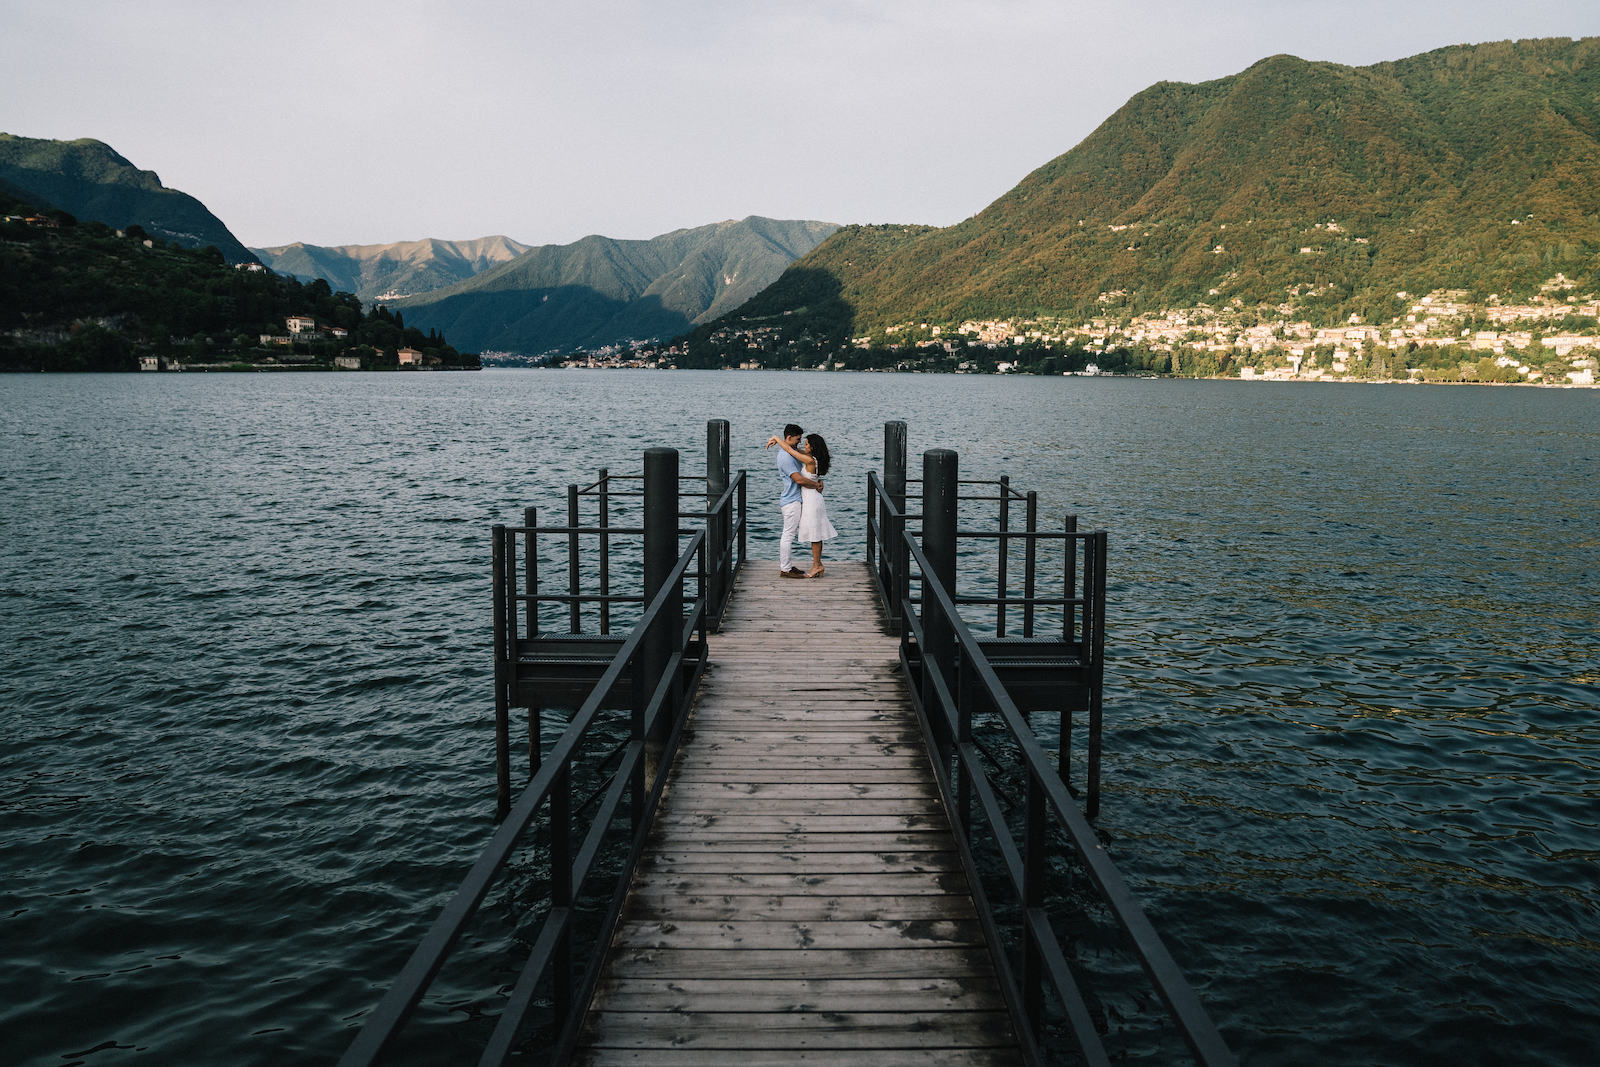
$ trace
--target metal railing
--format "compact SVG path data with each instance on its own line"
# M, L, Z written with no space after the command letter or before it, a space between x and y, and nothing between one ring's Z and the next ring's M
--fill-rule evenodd
M1061 608L1061 638L1088 649L1096 626L1093 565L1079 557L1078 547L1089 535L1078 535L1076 515L1066 514L1061 531L1039 529L1037 492L1022 493L1011 487L1008 476L993 479L961 479L959 486L998 487L996 496L962 491L961 503L998 502L998 528L957 528L957 539L996 541L994 594L953 593L956 604L992 607L995 637L1007 638L1012 609L1021 610L1021 639L1039 637L1040 608ZM895 593L920 603L909 587L909 559L904 551L896 551L898 537L922 519L921 513L905 511L908 501L920 502L920 494L893 493L877 471L869 471L867 483L867 561L878 594L897 629L903 620L891 603ZM1055 570L1064 584L1061 595L1040 593L1040 549L1052 542L1062 543L1063 561ZM1015 542L1022 542L1021 592L1014 591L1011 557ZM1018 501L1026 507L1024 525L1013 527L1009 505ZM920 480L910 479L905 486L920 485Z
M499 1065L518 1052L536 1011L554 1040L556 1062L565 1058L573 1042L665 782L664 772L679 745L690 694L707 665L709 533L695 530L678 554L676 452L668 448L646 451L644 565L647 605L587 697L510 808L489 842L339 1062L349 1067L379 1062L393 1046L493 886L507 878L507 865L518 849L533 849L549 866L548 908L532 938L532 947L478 1062ZM573 785L584 743L600 724L612 691L626 680L634 696L619 763L600 793L575 803ZM526 528L496 527L497 594L517 584L499 556ZM580 947L579 902L598 899L605 916ZM626 857L616 878L594 887L604 856L625 847ZM496 596L497 616L513 609L523 595ZM614 842L613 825L622 819L626 803L626 841ZM700 592L685 604L684 588L692 573ZM498 632L511 634L510 620L497 617Z
M519 636L536 636L550 631L540 618L539 605L559 605L566 616L566 634L586 634L585 610L587 606L601 636L612 633L612 606L622 604L644 604L642 595L616 593L612 589L613 551L620 539L638 540L644 529L639 525L615 525L615 502L643 499L643 488L617 488L616 483L642 482L642 475L620 475L600 467L596 480L585 486L568 484L565 523L540 523L538 508L525 508L523 525L516 531L523 537L524 572L527 584L522 598L526 608ZM747 555L747 476L742 469L729 476L682 476L681 482L706 483L704 511L680 511L679 519L700 523L679 532L707 531L707 570L708 618L713 631L719 627L735 578ZM553 592L540 589L538 535L552 535L566 540L565 592ZM590 591L585 591L583 539L595 539ZM592 500L593 520L583 522L582 504ZM505 556L509 564L515 554L509 546Z
M999 529L955 529L954 539L998 541L994 595L946 591L956 604L992 608L995 639L984 641L986 655L1004 665L1028 659L1047 675L1053 666L1079 676L1075 699L1061 699L1051 710L1058 712L1057 759L1062 780L1072 789L1072 752L1076 728L1075 705L1086 711L1084 797L1088 817L1097 816L1101 799L1106 537L1104 531L1079 533L1076 516L1066 515L1062 530L1048 531L1038 529L1037 493L1018 494L1005 478L958 480L959 487L999 485L999 496L961 495L961 503L1000 502ZM896 496L876 471L868 473L867 567L894 629L903 632L909 614L922 604L914 583L921 577L906 546L907 536L920 536L921 514L904 512L905 495ZM1061 559L1052 568L1061 582L1061 594L1042 595L1039 588L1041 554L1058 545ZM1008 570L1009 548L1014 541L1022 542L1023 570L1020 596L1011 591ZM1021 529L1010 528L1007 503L1020 499L1026 504L1026 525ZM1022 609L1021 637L1007 636L1007 611L1013 607ZM1059 630L1046 636L1038 624L1044 612L1059 612Z
M744 554L744 475L719 486L708 472L706 529L693 531L682 553L676 451L650 448L645 456L643 527L584 526L495 528L497 744L508 746L506 707L518 644L517 615L525 612L527 634L538 634L538 604L568 605L567 596L621 596L578 593L569 568L569 594L540 594L536 572L519 579L514 557L518 537L532 547L541 531L566 537L643 535L644 610L542 762L536 736L530 782L507 808L497 831L340 1061L351 1066L378 1062L395 1045L493 886L504 883L518 848L532 849L548 868L549 890L527 956L478 1062L496 1065L523 1051L529 1028L540 1026L542 1051L558 1064L569 1056L664 784L664 773L679 745L690 693L706 667L712 604L728 591L712 580L713 559L727 560L729 588ZM958 597L955 592L956 539L994 533L957 529L955 455L937 449L924 456L923 515L906 514L903 454L898 478L869 475L868 562L901 632L901 659L986 935L1026 1048L1036 1053L1043 1033L1045 993L1053 988L1083 1061L1102 1065L1110 1060L1052 921L1068 908L1052 883L1052 855L1068 857L1083 870L1124 934L1181 1036L1200 1063L1233 1063L1226 1045L1077 806L1066 782L1066 748L1053 766L990 656L961 615L962 602L997 606L997 643L1005 644L1005 610L1059 604L1065 617L1060 647L1072 646L1073 670L1093 666L1094 730L1098 736L1098 664L1102 662L1106 536L1101 533L1006 531L1029 546L1056 538L1065 546L1068 578L1062 597L1039 597L1030 577L1021 600L1007 596L1003 578L998 597ZM612 755L618 764L590 798L574 800L575 772L594 773L581 753L623 686L629 687L627 738ZM1006 806L1007 776L1023 778L1023 802ZM982 872L974 856L977 849L998 851L1000 861ZM999 761L978 735L980 722L991 743L1007 745L1011 754ZM990 906L986 883L1005 895L1000 911ZM601 860L626 852L614 878ZM604 473L592 488L604 501L609 480ZM1024 640L1032 639L1031 616L1024 614ZM537 567L538 553L530 546L527 566ZM1016 499L1002 480L1000 500Z
M746 471L729 474L726 420L709 422L706 475L675 477L674 485L704 483L704 510L679 510L681 501L701 495L697 492L676 495L670 508L640 517L639 503L648 497L645 475L619 475L602 468L597 479L587 486L568 485L565 524L540 523L538 508L526 508L521 528L496 527L494 551L495 751L498 814L502 818L509 809L512 788L510 723L512 707L528 708L528 775L539 772L544 707L573 707L571 684L559 687L551 700L541 684L541 668L564 673L566 681L591 680L615 652L620 639L612 634L613 607L643 605L645 595L614 592L611 580L614 551L626 545L625 560L636 567L648 551L643 546L651 519L697 523L675 531L681 536L702 528L706 541L706 564L694 596L705 603L708 629L717 630L746 555L748 519ZM614 525L619 501L630 519L645 525ZM596 549L585 566L585 543L592 538ZM542 574L553 566L559 578L548 583ZM587 525L582 503L592 501ZM540 544L541 537L555 546L552 552Z
M925 455L921 544L888 490L880 486L868 519L875 513L883 531L875 573L887 575L881 586L900 600L890 613L903 621L901 660L931 752L938 788L950 814L978 908L1012 1006L1034 1049L1045 1043L1046 990L1053 989L1078 1054L1088 1065L1110 1064L1111 1058L1079 986L1055 922L1080 910L1056 886L1062 877L1052 870L1052 848L1083 872L1129 944L1173 1026L1197 1061L1209 1065L1233 1065L1234 1057L1067 788L1065 763L1053 763L962 614L955 586L957 480L955 453L934 449ZM1106 534L1066 534L1085 553L1087 573L1087 617L1077 634L1095 664L1102 659ZM998 853L998 863L981 868L974 855L979 850ZM992 907L985 885L996 887L1005 898ZM1020 776L1022 802L1005 803ZM1010 942L1021 960L1018 967L1000 947ZM910 594L912 572L919 576L920 598ZM1007 751L998 759L993 747L1003 744ZM979 738L980 719L989 745Z
M1063 638L1071 640L1075 632L1087 635L1095 621L1091 603L1075 593L1077 572L1076 545L1071 536L1077 532L1077 516L1067 514L1062 532L1041 532L1038 525L1038 494L1034 491L1023 493L1011 487L1009 476L1002 475L997 479L961 479L958 484L964 487L996 487L995 496L961 490L962 503L997 503L997 529L957 529L958 538L996 541L995 594L990 597L962 593L955 597L957 604L982 604L994 608L995 637L1007 637L1008 611L1014 604L1022 610L1022 638L1035 638L1038 609L1043 606L1060 606L1068 609L1062 620ZM1039 551L1042 542L1062 540L1065 554L1061 571L1066 588L1060 597L1039 595ZM1023 553L1020 597L1011 593L1011 551L1014 541L1021 540ZM1021 504L1025 513L1020 530L1012 526L1011 505ZM1087 581L1082 585L1086 592L1091 588Z
M1089 635L1099 616L1088 615L1095 605L1087 599L1093 576L1085 572L1081 586L1077 581L1080 569L1072 537L1077 531L1077 516L1067 514L1061 531L1040 531L1037 493L1017 491L1006 474L994 479L959 479L961 504L997 504L997 527L957 529L958 539L995 541L993 596L949 590L958 604L982 605L993 610L994 636L1007 638L1012 607L1021 609L1021 638L1035 638L1041 607L1066 608L1061 627L1064 639ZM885 424L884 474L869 471L867 489L867 560L879 594L897 629L902 623L897 606L908 593L906 553L897 549L900 534L923 516L906 510L909 500L920 503L922 479L909 477L906 468L906 433L903 421ZM1062 596L1040 595L1040 547L1050 541L1062 541L1065 554L1058 572L1064 586ZM1020 596L1013 591L1012 550L1021 541L1022 565ZM1023 512L1021 528L1014 525L1013 506L1019 504ZM993 488L993 493L971 491L973 487Z

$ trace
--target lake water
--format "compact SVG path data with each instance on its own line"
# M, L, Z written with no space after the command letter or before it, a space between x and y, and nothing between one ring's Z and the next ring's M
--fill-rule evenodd
M19 376L0 377L0 1063L320 1063L340 1053L489 835L493 803L488 529L532 504L561 508L566 484L640 469L643 446L672 444L699 473L707 418L731 421L733 467L752 471L753 559L774 558L766 435L795 418L830 439L830 513L843 536L829 558L860 557L865 470L880 467L884 420L905 419L913 458L931 446L957 449L963 477L1006 475L1039 494L1049 522L1069 511L1111 535L1104 814L1110 850L1233 1047L1247 1064L1590 1063L1600 1042L1600 505L1600 391L778 373L506 372L449 375Z

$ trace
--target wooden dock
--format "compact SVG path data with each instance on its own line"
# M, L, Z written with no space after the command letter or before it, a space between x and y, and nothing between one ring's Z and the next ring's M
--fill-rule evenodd
M760 561L741 572L688 723L687 732L582 1031L574 1062L589 1064L917 1064L1014 1064L1021 1056L898 664L898 639L885 631L865 563L830 562L821 580L781 579L774 563Z

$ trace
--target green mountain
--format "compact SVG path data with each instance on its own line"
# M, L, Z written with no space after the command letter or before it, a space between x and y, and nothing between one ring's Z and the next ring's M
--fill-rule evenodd
M747 218L668 233L649 240L618 240L592 235L570 245L534 247L511 262L435 292L392 303L413 325L444 331L468 348L532 354L603 346L625 340L672 336L731 310L772 283L789 263L813 249L838 227L830 223Z
M365 302L386 302L443 288L514 259L531 248L501 235L469 241L424 240L371 245L320 246L301 243L270 248L251 249L268 268L308 281L321 277L337 290L353 293Z
M188 248L216 247L229 263L254 263L257 258L244 247L221 221L192 196L163 186L155 172L140 170L104 143L90 139L67 141L26 138L0 132L0 179L33 201L68 212L79 219L100 222L117 229L137 224L152 236Z
M751 302L694 334L690 346L766 326L821 350L901 324L957 325L968 320L1053 316L1073 321L1200 305L1272 308L1289 302L1301 314L1333 324L1354 313L1371 322L1403 311L1396 293L1453 289L1510 299L1538 292L1539 283L1561 271L1584 292L1600 288L1600 38L1519 41L1456 47L1360 69L1275 55L1234 76L1200 84L1160 83L1138 94L1070 152L1051 160L974 217L952 227L850 226L835 234Z
M229 266L216 248L188 249L153 236L134 223L120 231L55 209L41 211L36 199L7 191L0 181L0 371L117 371L138 369L141 357L190 366L331 367L340 356L355 357L366 370L398 367L400 348L417 349L421 366L476 368L478 357L459 353L440 336L411 327L382 307L366 313L352 294L334 292L325 280L302 283L252 264ZM290 336L289 317L313 320L309 328Z

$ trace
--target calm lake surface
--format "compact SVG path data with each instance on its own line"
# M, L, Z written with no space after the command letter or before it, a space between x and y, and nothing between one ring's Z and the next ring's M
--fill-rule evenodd
M957 449L963 477L1000 476L1040 493L1042 514L1111 531L1104 830L1110 850L1233 1047L1247 1064L1591 1063L1600 1039L1600 391L780 373L493 372L454 375L0 376L0 1064L324 1063L339 1055L488 837L493 806L489 525L518 522L524 505L562 508L566 484L639 469L644 446L679 447L686 474L701 472L707 418L731 421L733 467L751 470L752 559L774 559L767 434L796 419L831 442L830 512L842 535L828 558L861 558L865 471L880 468L884 421L905 419L913 458L931 446Z

